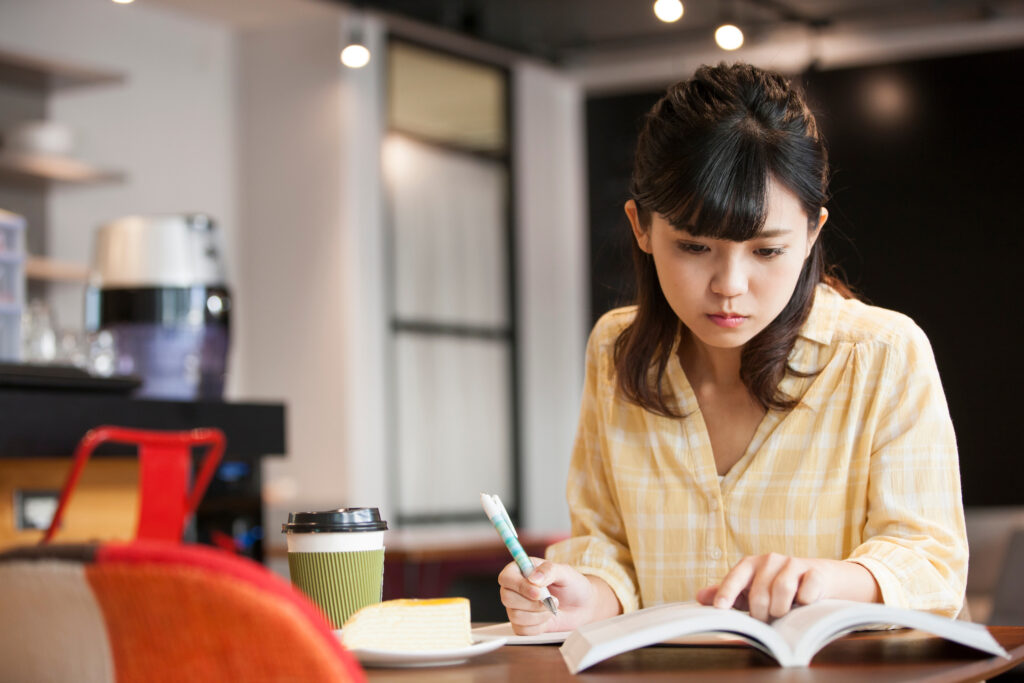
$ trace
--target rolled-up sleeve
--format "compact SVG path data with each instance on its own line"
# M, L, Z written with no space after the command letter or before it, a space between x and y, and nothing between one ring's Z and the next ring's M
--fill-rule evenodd
M572 526L572 537L549 547L545 553L548 560L570 565L582 573L600 578L610 586L626 613L639 607L639 593L635 569L611 477L603 422L600 418L603 392L613 390L608 386L609 354L602 353L599 329L595 328L588 343L585 381L578 428L568 476L567 495Z
M885 604L921 610L952 617L960 611L964 598L968 554L956 440L933 354L925 334L915 325L909 325L905 343L889 350L879 387L874 443L872 447L868 486L868 512L863 535L865 540L846 558L867 568L878 582Z

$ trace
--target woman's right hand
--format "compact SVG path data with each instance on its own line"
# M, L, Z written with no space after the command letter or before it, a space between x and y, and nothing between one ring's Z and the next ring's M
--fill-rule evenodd
M617 598L605 582L597 578L584 575L567 565L532 558L536 568L528 580L524 577L515 562L510 563L499 573L500 596L514 631L517 635L532 635L555 631L572 631L583 624L618 613L615 611L605 614L609 609L608 598L614 603L614 610L620 610ZM541 587L546 587L557 602L558 614L554 615L540 598Z

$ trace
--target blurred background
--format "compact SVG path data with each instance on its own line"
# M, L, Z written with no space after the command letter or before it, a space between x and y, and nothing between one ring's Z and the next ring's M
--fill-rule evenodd
M98 227L126 215L203 214L215 220L231 303L231 346L224 395L229 401L281 401L287 408L287 452L265 460L253 475L269 560L280 559L279 525L289 510L374 504L397 529L427 529L457 536L482 522L478 493L498 493L523 528L553 538L569 530L564 488L581 387L584 347L590 326L604 310L630 302L629 234L623 211L638 120L666 87L704 63L740 60L781 71L805 87L829 143L834 171L826 245L864 299L912 315L933 342L957 432L972 536L971 580L983 611L999 577L1013 530L1024 526L1024 488L1016 472L1021 450L1012 426L1022 410L1019 281L1024 2L966 0L713 0L679 3L617 0L392 0L360 3L296 0L0 0L0 208L25 216L25 326L52 331L55 343L88 335L87 289L95 271ZM48 75L27 83L25 71Z

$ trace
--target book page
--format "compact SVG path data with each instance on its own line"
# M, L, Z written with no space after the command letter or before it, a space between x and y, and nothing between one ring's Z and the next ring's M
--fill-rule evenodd
M571 631L556 631L543 633L535 635L519 635L515 633L510 622L505 622L492 625L474 628L472 632L475 637L488 639L498 637L505 638L508 645L562 644L569 635Z
M569 636L560 650L570 670L574 673L620 653L695 633L724 633L735 634L785 665L792 659L790 648L770 626L736 610L725 610L691 603L672 603L648 608L583 626Z
M797 608L774 622L772 626L789 645L798 665L806 665L818 651L830 642L852 631L882 624L889 624L922 630L932 634L991 654L1007 656L1005 651L982 625L950 619L921 611L896 608L878 604L838 600L824 600L813 604Z
M477 627L472 630L473 637L481 639L506 638L505 645L521 645L562 644L572 631L557 631L547 632L535 635L517 635L509 622L490 625ZM692 646L748 646L750 642L733 634L717 633L703 633L675 637L662 642L665 645Z

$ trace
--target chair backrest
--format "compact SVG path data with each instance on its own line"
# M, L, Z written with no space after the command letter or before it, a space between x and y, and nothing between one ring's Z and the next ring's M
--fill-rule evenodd
M225 449L225 437L219 429L198 429L187 431L159 431L103 426L89 431L78 444L51 523L43 538L42 543L50 542L58 530L70 497L90 456L97 447L106 442L133 445L138 448L139 466L139 512L136 539L180 541L188 520L195 511L212 478ZM207 451L190 490L189 483L193 447L206 447Z
M365 681L359 664L340 644L327 622L311 603L283 579L254 562L205 546L160 542L137 542L90 545L52 545L17 548L0 555L0 681L245 681Z
M988 621L989 625L1024 625L1024 578L1024 529L1017 529L1013 533L1009 542L1002 569L992 597L993 610Z

